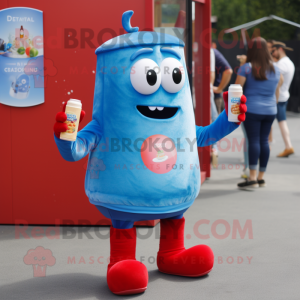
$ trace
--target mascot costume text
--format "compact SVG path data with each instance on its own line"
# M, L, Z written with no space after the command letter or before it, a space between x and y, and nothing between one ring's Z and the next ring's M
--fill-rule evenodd
M186 250L184 246L184 231L185 221L183 214L192 205L200 190L200 173L197 147L207 146L223 138L237 128L239 124L227 121L228 94L224 92L225 109L211 125L204 127L196 126L190 89L184 55L184 43L174 36L152 32L138 32L138 27L132 28L130 22L133 11L128 11L123 14L122 21L123 27L128 33L114 38L104 43L96 50L97 64L92 121L79 132L75 143L59 139L60 133L67 130L65 112L58 112L54 127L55 141L63 158L68 161L77 161L89 154L89 164L98 165L98 176L95 176L95 167L87 169L85 183L86 193L90 201L105 216L111 219L112 223L110 234L110 261L107 272L107 282L110 290L117 295L136 294L146 290L148 281L148 273L145 265L136 260L136 230L133 226L134 221L160 219L161 235L157 263L159 271L164 273L190 277L204 276L213 269L214 255L211 249L205 245L198 245ZM245 121L246 99L243 95L241 99L239 121ZM85 116L82 110L81 119Z

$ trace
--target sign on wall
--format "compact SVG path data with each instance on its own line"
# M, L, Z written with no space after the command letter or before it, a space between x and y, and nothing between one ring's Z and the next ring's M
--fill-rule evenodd
M44 60L43 37L43 12L35 9L22 7L4 9L0 11L0 103L11 106L22 107L34 106L44 102Z

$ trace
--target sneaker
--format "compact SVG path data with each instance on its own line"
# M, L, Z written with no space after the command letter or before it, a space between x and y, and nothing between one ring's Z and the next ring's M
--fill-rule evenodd
M257 180L257 182L260 188L261 187L265 187L266 185L265 180L261 179L263 180Z
M258 188L259 186L257 181L249 181L247 180L243 182L238 184L238 188L242 189L246 189L250 188L248 189L254 188Z
M217 168L218 166L218 150L213 148L212 147L211 156L211 160L213 168Z
M250 173L249 168L245 168L247 169L244 169L242 175L241 173L241 178L248 179L250 177Z
M288 149L285 149L284 151L277 155L277 157L281 158L282 157L289 157L289 155L294 154L294 149L292 148Z
M268 141L270 145L274 145L276 142L274 138L273 139L272 141Z

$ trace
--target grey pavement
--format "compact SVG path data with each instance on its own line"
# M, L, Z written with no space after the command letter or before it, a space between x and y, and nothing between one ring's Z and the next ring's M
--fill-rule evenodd
M159 224L154 228L138 228L137 259L143 260L149 271L149 282L147 292L133 296L122 296L123 299L235 299L300 299L300 237L299 233L300 219L300 115L290 113L288 119L292 140L296 154L288 158L277 159L275 155L284 149L277 122L273 124L275 141L272 147L271 156L266 176L267 187L249 191L239 191L235 185L240 181L242 152L237 149L220 152L218 169L212 170L211 178L202 185L200 194L193 205L185 214L186 221L185 240L186 247L204 243L210 246L215 254L215 266L210 274L201 278L187 278L162 274L157 269L155 261L159 243ZM44 234L39 240L32 238L32 226L26 230L30 238L16 238L16 228L12 226L0 226L0 300L20 299L61 300L86 299L118 299L109 290L106 284L107 259L109 255L108 227L72 228L61 228L57 239L51 239ZM28 250L36 248L38 245L51 250L56 260L54 265L46 268L46 277L33 277L33 265L27 265L22 261ZM240 144L243 132L239 129L227 137L231 144L235 138ZM72 238L70 229L77 233ZM42 227L43 232L49 227ZM225 148L225 144L220 145Z

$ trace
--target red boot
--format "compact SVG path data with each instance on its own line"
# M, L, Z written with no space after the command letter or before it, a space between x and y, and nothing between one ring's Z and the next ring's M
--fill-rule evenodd
M184 229L185 221L184 217L181 219L163 219L160 223L161 228L160 245L157 259L157 263L159 271L170 274L191 277L197 277L202 276L208 273L212 270L214 261L214 255L210 247L203 245L198 245L186 250L184 244Z
M136 228L126 229L118 229L111 227L110 234L110 261L107 272L107 281L109 289L115 294L122 295L136 294L144 292L147 288L148 278L148 274L147 269L144 264L136 260L135 256L136 250Z

